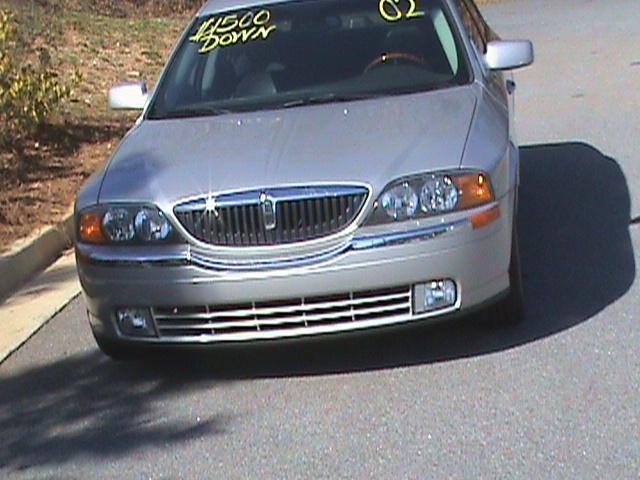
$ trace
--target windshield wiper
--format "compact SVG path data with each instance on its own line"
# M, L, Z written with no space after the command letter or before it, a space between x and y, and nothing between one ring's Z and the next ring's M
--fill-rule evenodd
M300 106L333 103L346 102L374 98L380 96L377 94L349 93L332 93L334 92L320 95L305 97L289 101L278 106L281 108L291 108Z
M168 112L168 113L162 117L167 119L182 118L195 117L204 116L215 116L227 114L234 113L233 111L228 109L214 108L209 108L195 107L193 108L186 108Z
M240 109L240 111L254 111L277 108L290 108L307 105L321 104L339 102L345 102L373 98L379 96L378 94L346 93L332 93L323 94L296 99L279 104L270 104L259 107L247 108ZM223 115L233 113L238 113L238 110L227 109L211 107L193 107L171 111L161 117L167 119L186 118L190 117Z

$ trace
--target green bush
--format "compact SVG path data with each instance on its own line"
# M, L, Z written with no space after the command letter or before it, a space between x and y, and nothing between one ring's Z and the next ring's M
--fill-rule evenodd
M18 46L18 31L14 17L9 12L0 10L0 125L0 144L6 146L33 134L57 108L63 100L70 95L73 83L80 81L76 75L73 81L64 82L50 64L51 55L49 51L43 48L38 52L37 61L29 61L29 55L34 56L36 52L26 52Z

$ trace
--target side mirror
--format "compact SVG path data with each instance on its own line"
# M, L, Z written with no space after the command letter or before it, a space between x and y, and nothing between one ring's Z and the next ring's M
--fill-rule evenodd
M534 48L532 42L525 40L511 40L509 41L493 41L488 43L487 47L487 51L484 57L487 65L490 70L511 70L521 68L530 65L534 62Z
M146 82L129 82L117 85L111 88L108 95L108 100L110 108L117 110L143 110L149 97Z

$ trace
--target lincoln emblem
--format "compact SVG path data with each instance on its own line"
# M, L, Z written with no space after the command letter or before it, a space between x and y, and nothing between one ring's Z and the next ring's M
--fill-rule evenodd
M260 194L260 204L263 215L263 220L266 230L275 230L277 221L276 214L276 205L273 199L265 193Z

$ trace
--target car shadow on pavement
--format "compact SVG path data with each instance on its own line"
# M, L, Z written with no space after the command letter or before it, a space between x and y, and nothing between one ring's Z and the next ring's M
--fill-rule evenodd
M0 477L10 474L34 475L34 467L47 469L70 462L77 458L96 458L103 462L113 461L145 448L162 449L203 437L211 438L225 433L232 419L232 413L203 411L198 413L168 409L166 405L177 398L194 394L198 391L214 389L219 382L193 373L186 381L178 375L167 373L161 365L155 366L143 363L126 365L113 363L95 349L87 353L77 354L56 362L37 366L21 371L15 376L0 376ZM141 478L145 477L142 464L139 471L129 473Z
M634 282L636 269L630 233L630 198L625 177L617 162L584 142L525 146L521 151L521 182L518 225L526 309L525 319L517 326L500 328L486 326L483 314L468 315L456 320L429 325L404 326L396 329L291 345L248 349L242 348L204 355L199 364L204 369L224 377L249 378L342 373L418 365L486 354L510 349L564 331L587 321L625 294Z

